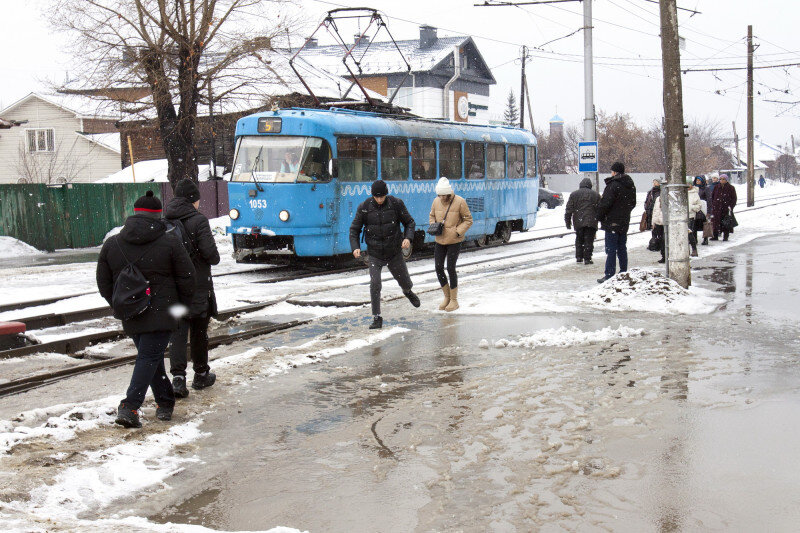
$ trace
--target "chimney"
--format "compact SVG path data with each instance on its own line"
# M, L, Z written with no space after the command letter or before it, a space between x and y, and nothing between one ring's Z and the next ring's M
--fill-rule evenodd
M308 48L315 48L318 46L318 42L317 38L312 38L310 37L306 39L306 42L305 47Z
M426 49L432 47L437 41L437 28L428 25L424 25L419 28L420 31L419 46L422 49Z

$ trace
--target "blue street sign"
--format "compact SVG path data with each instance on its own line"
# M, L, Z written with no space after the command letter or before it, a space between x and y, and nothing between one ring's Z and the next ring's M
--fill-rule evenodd
M579 172L598 172L598 145L597 141L588 141L584 142L579 142Z

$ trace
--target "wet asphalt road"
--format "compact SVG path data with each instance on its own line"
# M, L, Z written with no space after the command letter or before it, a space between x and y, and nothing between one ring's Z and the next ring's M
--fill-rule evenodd
M281 525L312 531L695 531L793 531L800 522L800 447L800 382L798 280L799 237L778 236L748 243L722 255L694 262L695 283L723 294L728 302L712 315L676 316L637 312L586 312L497 317L411 313L401 302L387 307L387 322L410 329L373 346L269 378L253 367L236 387L223 394L204 419L203 429L211 433L195 451L203 463L192 464L168 481L173 490L120 509L163 522L192 523L225 530L259 530ZM545 328L575 326L586 332L622 324L646 330L644 336L563 348L478 348L480 339L510 338ZM340 316L283 335L275 341L292 346L327 331L347 334L365 325L344 325ZM572 267L541 275L542 286L561 287L583 273Z

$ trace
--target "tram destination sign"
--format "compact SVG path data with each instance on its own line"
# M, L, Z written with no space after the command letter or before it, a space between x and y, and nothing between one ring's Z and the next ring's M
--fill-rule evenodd
M582 142L579 142L579 172L598 172L598 145L597 141L586 141Z
M282 118L264 117L260 117L258 120L258 124L257 131L260 133L280 133L282 125Z

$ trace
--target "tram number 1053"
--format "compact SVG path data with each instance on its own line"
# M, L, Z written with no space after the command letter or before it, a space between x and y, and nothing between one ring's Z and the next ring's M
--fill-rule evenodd
M249 202L250 208L255 209L259 208L263 208L263 209L267 208L267 201L264 199L251 199Z

